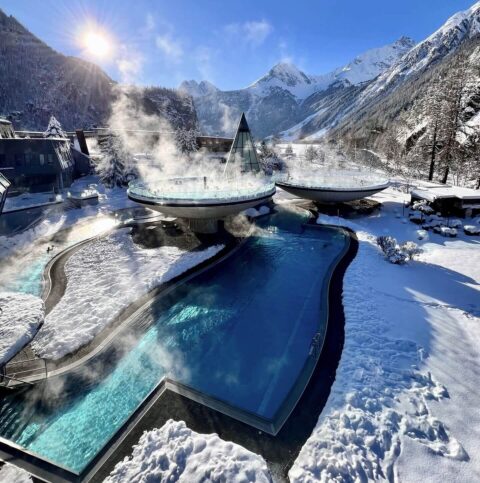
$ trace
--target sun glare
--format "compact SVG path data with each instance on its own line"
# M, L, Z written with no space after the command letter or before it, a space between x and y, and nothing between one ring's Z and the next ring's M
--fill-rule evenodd
M112 44L110 40L107 35L99 31L91 30L87 30L82 37L82 43L87 53L95 57L100 58L105 58L111 53L112 49Z

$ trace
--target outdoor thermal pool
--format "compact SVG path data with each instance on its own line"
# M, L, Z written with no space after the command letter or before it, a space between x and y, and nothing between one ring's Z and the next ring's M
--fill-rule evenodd
M331 227L304 229L302 225L308 218L307 212L299 209L278 207L278 212L260 221L258 231L235 254L158 299L139 316L148 328L144 332L116 342L128 348L122 351L112 349L98 356L69 376L53 377L45 384L5 398L0 403L0 436L16 443L43 458L77 473L81 473L165 376L230 406L233 417L236 411L260 420L272 421L287 417L307 383L320 351L326 329L328 284L332 269L348 247L348 235L341 230Z

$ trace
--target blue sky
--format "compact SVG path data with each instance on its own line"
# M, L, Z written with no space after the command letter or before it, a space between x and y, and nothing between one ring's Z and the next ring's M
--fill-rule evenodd
M308 73L321 74L346 63L362 51L392 42L404 34L418 41L429 35L454 13L470 7L474 0L300 0L287 2L280 0L235 1L193 0L118 0L114 1L0 0L0 8L15 17L31 31L59 52L83 57L98 63L115 80L171 87L176 87L184 79L209 80L222 89L234 89L247 86L266 72L276 63L283 60L290 60ZM100 32L101 37L108 39L109 51L106 56L86 49L83 41L86 31Z

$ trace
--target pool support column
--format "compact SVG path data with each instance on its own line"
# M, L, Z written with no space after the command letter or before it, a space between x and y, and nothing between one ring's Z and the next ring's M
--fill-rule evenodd
M213 234L218 232L219 226L219 220L211 218L206 219L198 218L189 218L185 220L189 227L193 232L203 234Z

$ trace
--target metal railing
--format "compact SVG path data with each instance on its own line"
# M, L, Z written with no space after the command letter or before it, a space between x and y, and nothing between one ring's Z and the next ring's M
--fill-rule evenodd
M162 180L152 186L147 186L144 182L133 181L129 183L129 194L135 195L154 200L194 200L218 200L222 199L235 200L241 200L266 196L272 193L275 188L275 183L268 181L263 181L258 183L246 184L242 186L240 182L228 181L218 184L211 180L205 177L197 178L186 178L184 183L180 177L167 180Z
M322 172L314 172L316 171L307 172L295 171L275 176L276 181L308 188L316 188L320 187L324 188L353 189L360 187L379 186L388 183L388 179L374 173L354 171L340 171L329 170Z

